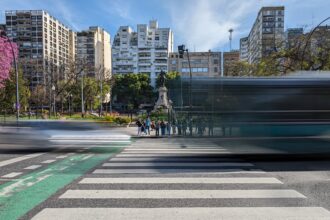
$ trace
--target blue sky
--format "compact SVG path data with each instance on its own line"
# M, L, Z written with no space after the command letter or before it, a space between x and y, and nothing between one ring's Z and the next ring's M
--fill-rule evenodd
M186 44L192 50L200 51L213 50L228 50L229 46L228 33L228 29L233 28L234 32L233 46L237 49L239 45L239 38L248 35L258 12L261 6L285 5L286 9L286 28L291 27L302 27L308 30L322 20L330 15L330 0L0 0L0 21L4 21L4 10L29 9L44 9L67 25L77 31L86 29L90 26L98 25L107 30L113 37L120 25L129 25L135 28L137 24L147 23L151 19L158 19L160 27L170 27L173 29L175 38L175 45L182 44Z

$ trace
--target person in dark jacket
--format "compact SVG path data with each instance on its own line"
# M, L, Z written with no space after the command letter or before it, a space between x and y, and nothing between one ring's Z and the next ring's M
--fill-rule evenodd
M166 125L164 121L162 120L160 124L161 131L161 135L164 136L165 136L166 130Z

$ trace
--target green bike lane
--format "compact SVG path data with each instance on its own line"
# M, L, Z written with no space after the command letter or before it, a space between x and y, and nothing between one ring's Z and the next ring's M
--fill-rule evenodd
M121 151L124 146L119 145L117 146L100 148L102 147L91 148L87 153L75 154L67 158L38 171L32 172L13 181L0 185L0 220L18 219L19 218L47 199L61 189L86 173L104 161Z

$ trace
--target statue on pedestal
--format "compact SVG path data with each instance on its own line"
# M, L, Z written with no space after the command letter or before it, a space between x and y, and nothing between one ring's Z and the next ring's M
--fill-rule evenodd
M170 109L171 105L170 107L169 101L167 95L167 91L168 91L165 85L166 81L166 73L163 71L161 71L159 78L159 86L160 86L158 90L159 94L159 96L154 108L154 110L163 109Z

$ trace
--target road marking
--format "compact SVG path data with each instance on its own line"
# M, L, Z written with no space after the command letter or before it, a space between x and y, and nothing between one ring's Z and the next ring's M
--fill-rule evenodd
M237 162L242 161L244 160L233 158L184 158L186 157L180 158L164 158L144 157L137 157L119 158L116 157L108 159L111 163L112 161L119 162L130 162L134 161L147 162L219 162L224 161Z
M3 167L14 163L23 161L25 160L34 158L39 156L43 154L44 153L40 153L36 154L31 154L15 158L3 161L0 162L0 167Z
M253 164L249 163L232 163L228 162L222 163L176 163L157 162L151 163L144 163L140 162L142 163L105 163L101 166L106 167L179 167L206 167L237 167L235 166L244 167L249 167L254 166Z
M207 151L200 150L202 151L188 150L181 151L177 150L173 150L171 151L165 151L161 152L157 151L147 151L143 152L139 151L139 152L130 151L122 152L121 155L126 154L126 155L137 154L147 154L145 155L152 154L160 154L158 155L167 154L215 154L224 153L228 152L224 150L210 151L205 150Z
M230 199L263 198L306 198L305 196L294 190L68 190L59 197L65 199Z
M85 154L77 155L63 160L57 163L51 164L45 169L35 171L24 176L20 177L18 181L4 183L0 185L0 219L18 219L32 209L44 201L60 189L62 188L81 176L89 170L110 157L114 153L118 152L118 148L111 148L105 152L97 147L93 151L100 152L104 152L96 154L87 160L81 160L87 155ZM64 168L68 168L64 171L60 170Z
M59 159L63 159L69 156L67 155L61 155L63 156L58 156L55 158Z
M22 172L13 172L2 176L2 178L13 178L18 176L22 174Z
M147 151L156 151L154 152L161 151L176 151L180 152L191 151L205 151L203 152L212 151L210 152L217 151L223 151L227 149L219 148L215 148L211 149L207 148L194 148L196 149L186 148L182 149L182 148L151 148L153 149L147 148L149 149L143 148L127 148L122 152L134 152Z
M243 174L263 174L266 172L259 170L252 170L232 169L97 169L92 173L95 174L155 174L176 173L180 173L180 174L185 173L189 173L208 174L234 174L238 173Z
M193 177L195 178L181 178L183 177L177 178L152 178L84 178L78 183L83 184L284 184L276 178L268 178L258 177L252 178L248 177L230 178L204 178L206 177L199 178Z
M330 219L330 212L322 207L238 207L202 208L195 207L193 208L114 208L47 208L43 210L31 219L36 220L59 220L57 219L66 220L79 219L83 220L98 219L113 219L130 220L134 219L141 220L166 220L170 218L172 220L197 220L204 219L249 220L276 220L280 219L303 220L309 220L313 219L322 220L326 220Z
M165 157L169 157L169 156L173 157L178 156L176 157L185 156L195 156L204 155L202 156L209 155L221 155L226 154L224 155L232 154L229 152L218 152L216 153L212 152L210 153L204 152L202 153L169 153L171 154L166 153L160 154L161 153L154 154L148 153L144 154L130 153L132 154L123 153L116 155L117 158L128 157L158 157L156 158Z
M47 160L40 163L46 164L49 164L55 162L57 160Z
M23 169L32 170L42 167L40 166L42 165L32 165L30 166Z

